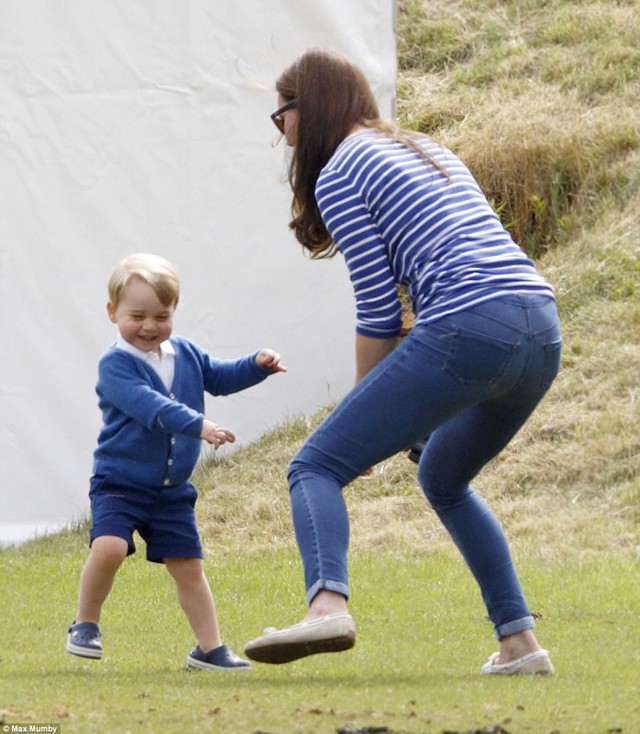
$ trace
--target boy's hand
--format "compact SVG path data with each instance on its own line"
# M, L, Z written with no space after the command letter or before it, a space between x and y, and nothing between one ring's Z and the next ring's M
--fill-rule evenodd
M232 443L235 442L235 435L228 429L220 426L206 419L204 419L200 437L216 448L228 442Z
M270 349L262 349L258 354L256 358L256 363L260 366L270 369L275 372L286 372L287 368L282 364L280 354Z

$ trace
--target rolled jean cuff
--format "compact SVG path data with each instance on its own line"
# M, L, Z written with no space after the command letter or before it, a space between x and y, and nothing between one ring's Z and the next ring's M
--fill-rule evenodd
M350 594L348 585L344 583L326 579L320 579L309 588L307 592L307 602L309 606L314 598L320 590L326 590L336 592L342 595L347 599L349 599Z
M499 626L495 628L495 637L499 640L509 635L518 633L528 629L533 629L535 626L535 622L533 616L526 616Z

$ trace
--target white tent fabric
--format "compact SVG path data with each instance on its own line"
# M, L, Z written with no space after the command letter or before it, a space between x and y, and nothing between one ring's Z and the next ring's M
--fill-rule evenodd
M392 115L396 72L393 0L254 0L250 2L195 0L1 0L0 15L0 322L2 330L0 452L0 542L14 541L82 519L88 512L88 480L100 419L94 388L98 358L116 335L106 315L106 281L118 259L133 252L152 251L173 260L182 278L182 299L174 330L191 338L217 357L236 357L267 345L280 351L289 370L248 391L208 401L208 417L236 432L240 445L254 441L268 429L340 398L353 382L353 302L344 263L308 261L287 227L291 196L285 180L286 147L271 147L277 134L268 116L277 104L272 84L280 71L309 46L326 46L346 52L363 65L385 114Z

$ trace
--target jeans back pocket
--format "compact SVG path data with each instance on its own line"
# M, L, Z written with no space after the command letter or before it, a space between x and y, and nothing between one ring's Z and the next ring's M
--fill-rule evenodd
M444 367L448 374L462 385L471 386L494 386L504 374L520 350L519 344L502 340L498 338L468 330L457 329L455 333L450 335L451 341L449 353Z

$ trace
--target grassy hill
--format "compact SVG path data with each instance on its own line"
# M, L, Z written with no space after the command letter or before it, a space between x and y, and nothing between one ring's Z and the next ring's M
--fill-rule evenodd
M565 339L562 372L540 408L509 448L478 478L477 485L497 510L517 550L545 557L580 556L608 553L640 554L640 155L640 2L494 2L463 0L403 0L398 5L399 69L397 110L402 123L454 148L468 163L517 240L534 257L557 290ZM258 553L293 542L284 470L299 444L323 412L273 431L258 443L223 460L212 460L199 471L202 522L212 548ZM403 453L376 467L373 478L358 480L345 491L353 522L353 547L431 553L450 542L416 486L414 466Z

